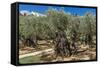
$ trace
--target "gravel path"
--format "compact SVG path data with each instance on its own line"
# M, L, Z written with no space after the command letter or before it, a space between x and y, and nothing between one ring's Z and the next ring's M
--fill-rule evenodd
M52 47L51 49L48 49L40 51L35 52L22 55L19 55L19 59L30 56L34 56L45 52L47 54L52 53L50 52L54 52L53 51Z

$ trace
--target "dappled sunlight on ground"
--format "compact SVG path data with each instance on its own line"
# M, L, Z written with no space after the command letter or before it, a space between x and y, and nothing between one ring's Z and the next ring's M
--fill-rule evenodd
M73 55L69 56L71 57L67 56L62 59L62 57L58 56L59 57L55 57L55 53L54 52L53 47L49 47L53 45L47 44L49 45L42 44L37 46L39 47L38 48L26 47L25 47L21 49L19 49L19 56L21 56L26 55L26 56L20 59L21 63L23 63L23 61L27 63L28 61L30 63L30 59L32 59L32 54L30 53L33 53L34 55L33 58L33 60L31 60L32 63L40 63L44 62L42 63L47 62L52 62L67 61L74 61L89 60L95 60L96 58L96 48L89 48L89 46L87 45L81 45L77 46L77 53ZM35 60L34 61L34 57L36 58L38 60ZM31 56L31 58L28 58L29 57ZM36 54L35 56L34 52L35 54L36 52ZM35 57L36 56L37 55L38 57ZM28 54L28 57L27 56Z

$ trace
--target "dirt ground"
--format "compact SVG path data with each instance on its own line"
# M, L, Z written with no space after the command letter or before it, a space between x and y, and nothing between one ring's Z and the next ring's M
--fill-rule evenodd
M50 50L53 51L47 54L43 54L45 53L47 52L43 52L42 54L42 51L40 55L39 53L39 56L41 59L40 63L41 62L51 62L64 61L75 61L88 60L95 60L96 58L96 48L95 47L93 48L89 48L89 46L87 45L81 45L77 46L77 54L75 54L69 57L68 56L64 57L64 59L61 58L63 57L58 56L56 59L55 56L54 50L52 50L54 51ZM42 42L42 44L40 44L39 43L38 48L26 47L25 47L21 49L19 49L19 56L27 54L34 53L40 51L49 49L53 49L53 45L48 43L49 44L46 44ZM27 58L27 55L26 56Z
M53 62L66 61L75 61L88 60L95 60L96 58L96 49L95 48L91 48L91 49L87 46L82 45L80 46L79 46L77 50L77 54L75 54L69 57L67 56L66 58L65 56L63 60L59 55L57 58L55 58L55 54L53 53L46 55L44 55L46 56L41 58L45 61L42 62Z

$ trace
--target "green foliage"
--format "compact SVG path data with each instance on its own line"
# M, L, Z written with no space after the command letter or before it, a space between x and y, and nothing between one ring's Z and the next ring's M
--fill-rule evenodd
M82 36L83 36L87 34L91 34L91 36L96 35L96 17L90 13L85 14L87 15L81 16L74 16L70 14L64 12L63 8L60 9L62 10L58 10L50 8L45 14L47 16L41 16L39 17L31 15L29 16L23 16L19 15L19 33L22 37L22 35L26 37L25 38L29 37L31 35L35 35L39 38L37 39L51 39L55 37L55 32L59 30L59 28L64 31L65 31L67 36L70 37L71 37L71 36L73 32L74 29L77 33L77 36L81 37Z

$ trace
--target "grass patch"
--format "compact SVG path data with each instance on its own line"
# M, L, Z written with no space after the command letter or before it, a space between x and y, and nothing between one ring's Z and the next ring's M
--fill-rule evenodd
M41 61L39 56L30 56L28 57L27 57L19 59L19 63L22 64L35 63L39 63Z

